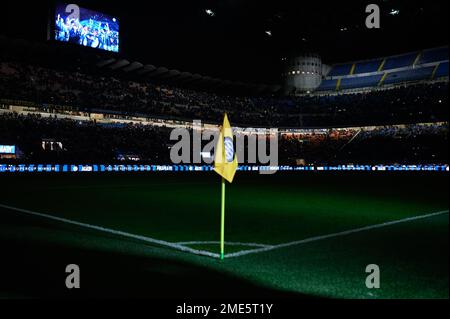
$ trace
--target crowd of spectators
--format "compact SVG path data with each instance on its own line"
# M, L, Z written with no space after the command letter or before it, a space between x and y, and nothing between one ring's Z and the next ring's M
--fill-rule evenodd
M298 134L283 134L279 136L279 164L331 164L448 163L448 124L414 125L420 122L448 122L448 82L424 83L371 92L290 97L255 97L229 96L155 84L147 81L140 81L88 73L44 67L28 63L2 61L0 65L0 100L18 101L50 111L54 109L76 110L89 113L94 112L189 120L198 119L204 122L220 123L224 112L228 113L233 125L247 127L317 127L321 129ZM16 145L22 157L20 161L65 162L100 162L104 163L130 160L159 164L170 164L170 148L174 141L169 141L170 129L165 127L125 124L104 125L91 121L77 121L52 117L27 116L5 113L0 116L0 144ZM346 129L326 129L326 127L361 127L367 125L378 125L375 129L350 128ZM408 124L401 127L393 124Z
M0 115L0 144L9 145L16 145L22 155L21 161L68 162L115 162L122 154L139 155L141 161L160 163L169 163L168 143L170 130L146 125L116 125L112 126L97 124L93 121L78 121L67 119L59 119L55 117L46 118L35 115L29 115L25 116L12 113ZM63 146L52 149L43 148L43 141L53 141Z
M399 127L386 126L366 131L362 131L344 148L338 154L340 162L349 160L358 162L365 161L370 161L370 163L383 163L386 161L399 164L408 163L416 164L429 163L448 163L448 124L431 124L427 125L410 125Z
M158 117L186 119L200 119L205 122L219 123L226 111L234 124L251 126L280 127L318 127L428 122L448 120L448 82L434 83L424 83L411 86L398 87L386 90L349 94L291 97L248 97L228 96L154 84L147 81L135 81L78 72L71 72L53 69L17 62L0 62L0 99L19 100L34 103L39 106L52 105L56 107L69 107L83 111L102 110L106 112L119 112L126 115L138 114Z
M171 164L170 155L171 146L177 141L170 141L171 129L167 127L136 124L100 124L93 121L80 121L50 117L41 117L37 115L19 115L15 113L2 113L0 117L0 145L16 145L21 155L20 162L63 163L116 163L122 161L137 161L141 163L162 164ZM310 164L323 165L348 164L448 164L448 123L443 124L391 126L368 128L306 130L300 134L279 133L278 152L280 165L306 165ZM49 142L56 147L47 147ZM203 141L204 146L209 141Z

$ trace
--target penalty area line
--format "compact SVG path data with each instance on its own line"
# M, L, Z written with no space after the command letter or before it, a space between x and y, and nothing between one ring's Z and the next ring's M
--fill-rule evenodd
M247 250L242 251L225 255L225 258L241 257L242 256L270 251L281 248L304 244L317 241L331 238L344 236L374 229L381 228L402 223L424 219L433 217L449 213L449 209L428 214L415 216L397 220L367 226L344 231L330 234L312 237L296 241L289 242L262 248Z
M48 219L60 222L67 224L75 225L83 228L96 230L102 232L112 234L145 242L159 245L172 248L176 250L197 255L218 258L221 256L216 253L212 253L207 251L194 249L178 244L152 238L140 235L133 234L100 226L79 222L72 220L54 216L53 215L41 213L29 210L6 205L0 203L0 207L6 209L29 215Z

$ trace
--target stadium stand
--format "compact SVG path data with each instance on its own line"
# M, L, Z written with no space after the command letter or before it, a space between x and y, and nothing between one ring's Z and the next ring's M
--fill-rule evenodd
M170 128L136 124L101 124L94 121L80 121L53 117L45 118L34 115L12 114L0 114L0 143L19 145L22 155L19 162L44 162L48 163L69 162L74 163L97 162L106 164L115 162L165 164L170 163L168 147L175 142L169 140ZM284 165L295 165L300 161L305 164L314 164L318 165L350 163L357 164L391 164L408 162L410 164L445 163L448 157L448 123L430 124L352 128L334 129L311 129L292 134L282 134L279 143L279 164ZM58 141L54 145L45 147L44 141Z
M441 47L426 50L419 52L415 52L394 56L359 62L340 64L333 66L331 70L317 90L320 92L326 91L347 90L367 88L418 81L442 78L448 76L448 60L449 58L448 47Z
M440 63L437 68L434 75L434 78L448 77L449 75L449 63L448 61L446 62Z
M448 99L448 82L428 84L424 83L413 86L402 86L387 90L354 94L318 95L281 98L229 96L153 84L148 82L138 82L110 77L97 76L78 72L74 73L34 66L27 64L2 62L0 70L0 97L5 105L33 105L41 109L60 110L70 109L76 111L128 116L156 117L191 120L196 118L215 123L220 119L224 111L228 112L234 123L243 125L287 127L320 127L336 125L395 124L394 120L403 123L424 122L448 119L448 111L445 106ZM403 101L395 108L389 107L394 101ZM425 106L417 101L417 97L429 103Z
M431 79L432 74L435 67L424 67L422 68L417 68L409 70L388 73L384 80L384 84L402 83L403 82L423 80L427 79Z
M373 130L363 130L344 148L337 154L336 158L343 162L347 161L359 163L362 162L381 163L385 161L392 163L400 163L413 162L416 164L428 162L446 162L448 158L448 151L443 145L448 142L448 126L435 124L426 126L416 125L412 125L400 128L394 127L380 127Z
M373 60L362 62L356 63L354 74L358 74L375 72L378 71L379 68L383 60L384 59L375 59L377 60Z
M280 164L293 165L303 164L328 165L344 163L377 164L401 163L407 160L409 164L447 162L448 122L448 58L442 62L449 48L440 48L412 54L345 64L334 68L330 74L346 74L338 77L324 79L319 89L320 94L282 97L272 96L238 96L198 90L127 76L126 72L98 72L90 67L71 69L69 64L42 63L37 59L1 52L0 73L0 144L17 145L20 162L44 162L53 163L67 161L78 163L98 161L102 163L121 162L134 162L164 164L169 162L169 122L186 123L199 118L205 123L218 124L226 111L234 125L244 127L276 127L297 133L280 134ZM370 90L345 92L349 90L378 87ZM387 67L397 67L408 65L391 71ZM417 123L434 123L425 126ZM414 68L411 66L420 57ZM96 121L99 116L104 121ZM130 124L129 119L137 120Z
M349 63L351 64L346 64L336 65L331 69L328 75L328 76L332 76L349 75L353 64Z
M350 89L357 88L372 87L377 86L379 82L380 83L382 77L381 73L377 75L367 76L358 77L344 78L341 80L340 89Z
M403 55L395 56L387 58L383 68L383 70L388 70L405 67L412 66L417 57L419 53L418 52L414 52L412 53L405 54Z
M347 126L373 124L390 124L424 122L448 119L448 111L445 106L448 99L448 82L436 83L421 83L414 86L400 86L393 89L355 94L319 95L280 98L231 96L153 84L148 82L136 81L77 72L70 72L14 62L1 62L0 67L0 98L7 107L11 105L32 105L40 109L53 110L70 110L80 112L90 112L121 116L157 117L188 120L199 119L217 124L224 111L228 112L234 123L241 125L288 127L321 127L337 125ZM399 73L398 78L386 79L396 83L405 78L412 78L410 74ZM432 68L425 68L421 77L431 77ZM350 87L358 85L343 79L341 85ZM395 101L401 101L396 108L390 107ZM370 78L373 84L379 79L375 77ZM426 101L427 105L418 102L417 97L421 97L420 102Z
M443 47L439 48L432 49L426 50L424 50L420 58L420 64L424 64L427 63L444 61L449 59L449 54L448 47Z
M317 90L320 91L327 91L336 90L337 84L337 80L330 79L326 79L321 82L321 84Z

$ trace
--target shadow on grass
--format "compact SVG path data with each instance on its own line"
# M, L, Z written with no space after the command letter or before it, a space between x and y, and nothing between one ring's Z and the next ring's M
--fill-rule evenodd
M204 267L193 265L187 262L179 262L159 257L141 257L118 253L70 247L45 243L33 243L17 240L2 240L1 245L3 261L0 266L1 290L2 296L16 298L20 296L27 298L241 298L292 298L311 297L259 287L253 284L235 277ZM65 269L69 263L75 263L80 266L80 278L81 288L69 290L65 285L66 274Z

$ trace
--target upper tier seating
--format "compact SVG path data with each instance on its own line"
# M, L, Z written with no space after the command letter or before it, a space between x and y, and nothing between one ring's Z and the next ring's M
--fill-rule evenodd
M374 72L378 71L379 68L383 60L384 59L375 59L377 60L373 60L364 62L357 63L355 67L354 74L357 74Z
M438 48L429 49L419 52L413 52L385 58L381 58L359 62L334 65L329 73L327 78L317 90L324 91L374 87L386 84L392 84L413 81L439 79L439 78L448 77L449 70L448 61L449 56L448 47L442 47ZM340 80L330 81L329 77L340 77ZM368 74L372 72L372 75L362 77L357 75Z
M390 84L402 82L422 80L431 78L434 68L432 65L431 67L427 67L408 70L389 73L388 74L385 79L383 84Z
M329 73L328 76L336 76L345 75L349 75L352 67L352 64L340 64L342 65L337 65L333 66L333 67Z
M440 63L435 73L434 78L447 77L449 76L449 63L448 61L446 62Z
M379 75L367 76L360 77L346 78L342 79L341 82L340 89L347 89L360 88L377 86L382 78L382 74L377 74Z
M403 67L412 66L418 55L417 51L412 53L410 53L398 56L391 57L387 58L383 68L383 70L387 70L399 68Z
M439 48L427 50L424 50L420 58L419 63L422 64L433 62L435 62L444 61L449 59L449 54L448 47L442 47L444 48Z

